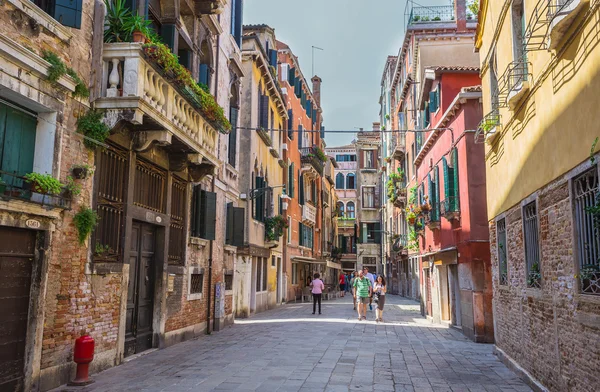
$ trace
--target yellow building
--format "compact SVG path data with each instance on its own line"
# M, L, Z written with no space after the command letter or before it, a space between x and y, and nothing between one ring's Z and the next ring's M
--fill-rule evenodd
M282 301L284 292L282 238L284 221L283 172L285 165L282 159L284 145L284 125L287 121L287 112L283 95L277 80L277 62L276 41L273 29L265 25L245 26L242 47L242 64L246 77L242 82L242 92L240 118L240 145L238 150L239 168L238 172L241 197L246 206L245 224L246 230L245 246L237 253L236 268L237 273L234 287L236 300L235 313L237 317L246 317L253 313L272 308Z
M600 134L600 21L600 0L481 0L475 48L480 52L485 116L477 131L478 141L486 143L487 199L493 271L495 336L498 351L505 360L518 363L530 379L556 391L595 391L600 381L598 354L600 347L600 235L591 208L599 204L598 155L600 144L593 143Z

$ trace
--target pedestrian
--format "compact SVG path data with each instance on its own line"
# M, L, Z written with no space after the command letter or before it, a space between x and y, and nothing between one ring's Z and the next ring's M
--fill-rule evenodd
M348 292L348 294L351 290L351 284L350 286L351 279L351 275L352 274L348 273L346 275L346 292Z
M315 272L314 279L310 284L312 288L313 302L313 310L312 314L315 314L317 302L318 302L319 314L321 314L321 309L322 293L325 288L323 281L320 278L320 274Z
M340 295L342 297L344 297L345 291L346 281L346 277L342 272L339 277L339 281Z
M368 279L369 279L371 283L371 287L373 287L375 282L375 278L373 274L369 273L368 267L364 266L362 271L364 276ZM369 299L369 310L372 311L372 292Z
M387 290L385 279L380 274L377 279L373 288L374 294L376 297L376 303L377 307L376 312L376 322L383 322L383 311L385 303L386 293L386 288Z
M359 271L358 278L355 278L353 287L354 289L354 297L358 304L358 320L366 320L366 306L372 294L372 287L371 281L364 276L363 271Z
M358 273L359 272L355 271L351 274L350 285L351 289L353 290L355 280L358 275ZM353 304L354 308L352 309L356 310L356 296L353 295Z

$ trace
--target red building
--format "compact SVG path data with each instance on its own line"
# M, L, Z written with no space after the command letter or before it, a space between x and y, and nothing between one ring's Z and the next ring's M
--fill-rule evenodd
M424 313L435 322L445 322L461 328L466 336L477 342L493 342L492 293L488 228L486 212L485 164L484 145L474 143L475 130L482 117L481 89L478 69L470 67L425 67L422 86L417 97L417 106L421 113L422 129L432 129L425 133L423 145L415 159L417 185L409 190L410 209L417 214L415 226L422 235L419 245L421 256L421 290L424 301Z

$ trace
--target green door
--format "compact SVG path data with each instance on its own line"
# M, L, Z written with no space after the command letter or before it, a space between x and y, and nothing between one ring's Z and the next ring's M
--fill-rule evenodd
M33 164L37 122L36 118L21 111L4 104L0 103L0 171L22 176L33 171ZM14 178L4 175L3 180L7 183L12 184L19 187L21 183L13 183Z

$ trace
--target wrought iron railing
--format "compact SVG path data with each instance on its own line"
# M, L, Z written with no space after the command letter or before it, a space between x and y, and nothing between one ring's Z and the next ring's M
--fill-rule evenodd
M572 4L574 0L546 0L548 4L548 19L550 20L560 13Z
M444 216L451 213L456 213L460 211L459 198L460 197L454 196L449 196L444 200L440 202L440 211L443 216Z
M424 215L424 220L426 225L437 224L440 222L440 203L431 203L431 209L428 213Z
M454 10L454 6L420 6L418 7L412 7L408 21L408 26L415 24L427 23L444 22L451 22L455 20Z
M511 92L518 90L522 87L523 83L528 81L530 77L529 68L530 70L530 64L525 57L519 60L511 62L508 66L502 77L500 79L502 84L499 89L499 100L503 101L507 99Z
M485 115L479 124L476 132L475 137L476 142L481 143L485 141L487 135L495 128L501 125L501 116L498 109L496 108L486 115Z
M319 158L317 148L313 147L300 148L301 158L301 162L304 164L308 164L312 165L315 170L321 175L323 175L324 165L323 161Z
M71 208L71 197L64 194L59 195L45 194L36 192L30 183L26 182L26 178L15 173L0 171L0 199L7 200L19 200L54 208L69 209Z
M395 252L400 252L407 248L408 244L408 236L405 234L397 234L392 237L392 250Z

